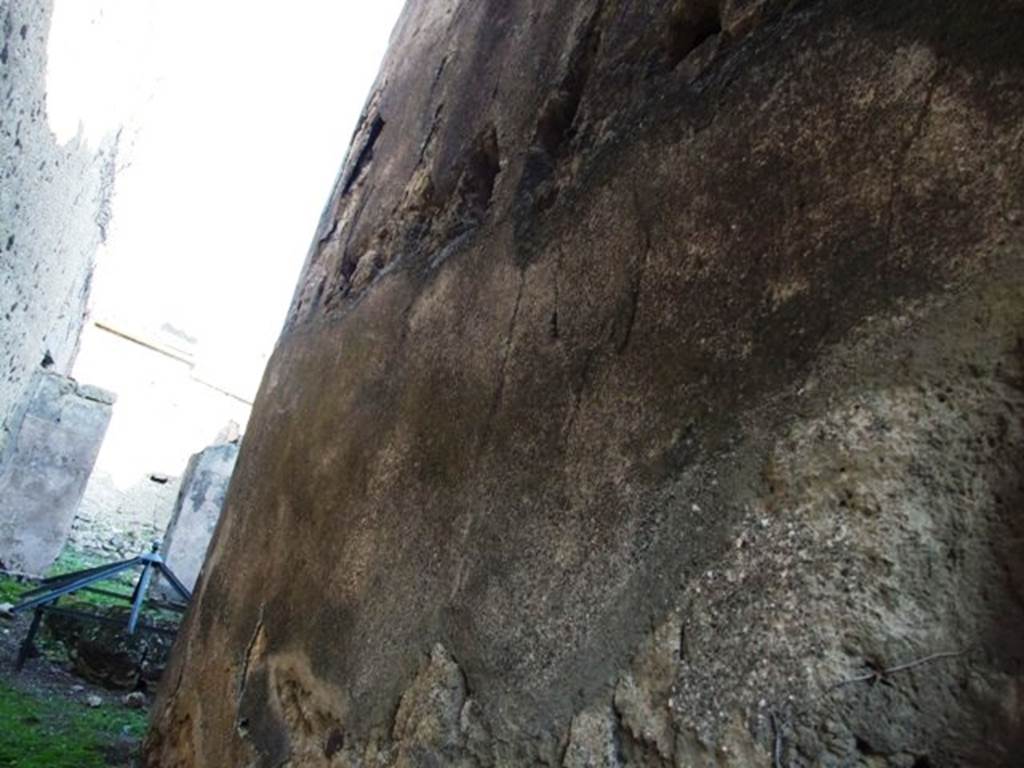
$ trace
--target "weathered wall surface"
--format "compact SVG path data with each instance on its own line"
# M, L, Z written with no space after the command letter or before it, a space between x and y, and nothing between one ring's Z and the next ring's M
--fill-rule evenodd
M52 3L48 0L0 0L0 215L0 442L1 451L18 417L34 372L44 360L55 371L69 374L78 346L78 340L85 314L95 251L104 237L113 182L116 139L112 139L100 147L89 147L78 139L59 146L47 123L45 90L46 46Z
M0 466L0 568L40 575L57 558L69 534L76 509L83 494L110 420L114 395L95 387L81 385L58 374L42 372L34 378L28 406L12 440L5 460Z
M156 713L147 756L148 766L484 766L1011 765L1024 746L1022 467L1024 444L1024 5L1014 0L578 1L571 3L414 0L407 7L311 250L290 320L263 382L219 528Z
M210 541L221 514L231 478L239 452L238 445L233 442L208 447L192 457L182 478L179 494L163 542L161 551L165 560L176 576L188 589L193 589L201 571ZM179 597L166 585L162 586L164 593L173 598Z

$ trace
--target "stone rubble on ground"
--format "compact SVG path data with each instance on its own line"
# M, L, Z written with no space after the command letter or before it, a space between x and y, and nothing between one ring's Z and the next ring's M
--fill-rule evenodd
M144 693L137 691L125 695L122 699L122 703L127 707L133 709L140 709L145 707L146 703L146 697Z

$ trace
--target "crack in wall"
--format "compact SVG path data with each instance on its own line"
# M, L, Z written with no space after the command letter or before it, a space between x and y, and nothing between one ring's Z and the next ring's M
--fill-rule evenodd
M243 698L248 680L249 672L254 658L257 654L261 655L265 648L264 617L265 603L261 603L256 624L246 648L238 684L237 699L240 703Z
M481 447L486 446L490 437L493 421L502 402L508 374L508 366L514 341L514 334L526 283L526 268L519 270L519 284L514 304L509 320L500 367L497 386L486 417L484 431L481 441Z
M375 146L387 122L377 112L371 123L366 140L342 189L342 197L346 196L365 170L373 160Z
M419 168L423 163L427 152L431 146L441 121L440 119L445 105L442 101L435 109L432 121L428 131L427 135L421 145L415 168Z
M557 340L560 338L559 316L560 302L560 276L563 258L563 250L561 246L556 247L555 261L552 278L553 288L553 309L549 321L549 333L552 339Z
M945 65L941 62L937 62L934 70L930 77L923 101L908 137L901 147L894 165L890 179L890 186L887 209L885 233L885 242L887 250L891 250L893 233L895 222L897 201L900 196L903 175L907 160L914 146L923 136L925 124L930 113L935 94L945 70Z
M624 352L629 345L638 310L643 283L653 246L652 233L652 224L644 212L638 188L635 183L630 193L634 208L634 217L640 232L643 254L637 261L629 294L629 307L627 312L625 329L616 347L616 352L620 354Z
M580 409L585 391L589 383L593 363L598 353L598 348L596 347L587 351L583 361L577 383L573 390L573 398L563 431L565 442L568 442L574 428L578 413Z

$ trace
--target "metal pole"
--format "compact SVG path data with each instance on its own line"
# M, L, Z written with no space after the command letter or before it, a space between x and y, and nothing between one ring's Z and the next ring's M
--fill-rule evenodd
M171 570L162 563L158 563L157 567L161 575L165 577L175 591L177 591L187 602L191 601L191 593L176 576Z
M38 587L22 594L22 599L54 590L73 582L81 581L87 577L98 579L99 575L118 571L128 565L133 565L138 561L139 557L134 557L129 560L122 560L82 570L77 570L72 573L63 573L42 581Z
M34 647L34 640L39 628L43 613L42 608L37 608L34 613L33 619L28 632L19 650L16 663L16 668L19 672L23 667L28 658L31 651Z
M49 588L46 593L19 603L12 610L16 612L24 611L42 604L50 602L55 598L76 591L81 588L95 582L106 579L121 571L138 564L139 558L116 564L98 574L94 574L75 578L58 587Z
M152 571L152 563L146 562L134 592L132 608L128 626L128 634L134 634L144 600L147 592Z

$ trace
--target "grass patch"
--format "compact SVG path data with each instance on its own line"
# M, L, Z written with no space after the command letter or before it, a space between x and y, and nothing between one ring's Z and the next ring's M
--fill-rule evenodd
M110 564L118 561L104 559L94 555L65 549L46 573L47 578ZM80 610L88 611L90 606L127 608L131 605L128 600L88 591L84 589L62 599L62 605ZM126 597L130 597L141 574L141 566L122 571L110 578L94 583L90 586L120 593ZM144 606L143 615L150 619L177 624L182 615L178 612L154 608L147 602ZM155 584L159 578L154 574L151 584Z
M112 564L117 561L104 559L97 556L65 549L46 573L47 577L59 576L100 566ZM131 594L141 570L134 568L127 571L123 571L108 579L95 583L90 586ZM126 601L112 597L89 592L83 590L74 593L73 601L87 605L104 606L127 606Z
M138 744L147 726L146 714L139 711L112 707L108 704L94 710L83 703L59 698L44 698L21 692L0 683L0 741L0 768L105 768L111 765L129 765L131 743Z
M49 577L86 569L106 564L110 561L91 554L88 554L65 548L44 575Z
M0 574L0 602L16 603L23 592L31 588L32 584L27 582L20 582L16 579L6 575Z
M65 551L46 573L47 577L57 576L105 564L102 560L89 558L78 553ZM82 590L62 600L61 604L86 610L91 606L126 606L127 602L109 596L92 593ZM38 586L38 582L0 574L0 602L18 603L23 593ZM134 584L131 575L137 576L137 570L128 575L119 574L113 579L106 580L95 585L108 589L131 593ZM70 603L79 604L74 607Z

